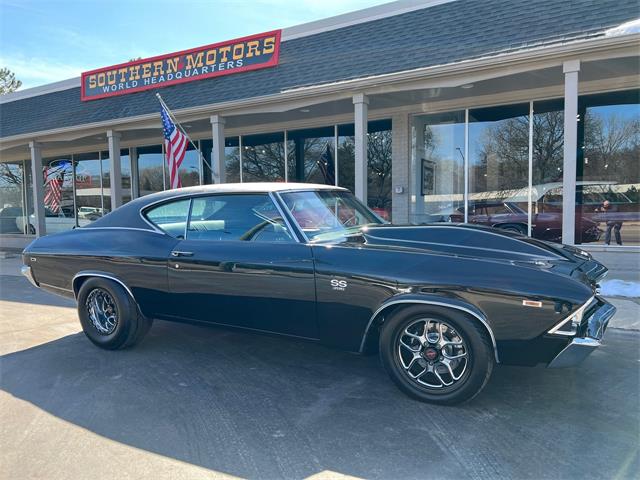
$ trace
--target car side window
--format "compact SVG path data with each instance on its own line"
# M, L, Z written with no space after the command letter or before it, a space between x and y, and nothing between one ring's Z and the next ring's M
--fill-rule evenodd
M190 199L186 199L167 203L154 207L146 211L145 215L149 221L166 233L176 238L184 238L187 221L189 213Z
M267 194L234 194L230 195L216 195L194 198L186 237L191 240L226 241L233 240L259 242L294 242L293 237L273 202Z
M486 214L490 215L507 214L511 213L504 204L499 204L501 205L494 205L486 206Z

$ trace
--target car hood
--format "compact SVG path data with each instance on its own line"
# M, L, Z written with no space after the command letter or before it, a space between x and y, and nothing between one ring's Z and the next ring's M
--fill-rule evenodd
M591 283L597 282L607 271L606 267L593 259L590 254L575 247L542 241L503 230L465 224L440 223L427 225L390 225L369 226L362 229L358 235L365 246L373 248L392 248L417 250L460 257L466 257L529 265L535 268L553 269L554 272L572 276Z

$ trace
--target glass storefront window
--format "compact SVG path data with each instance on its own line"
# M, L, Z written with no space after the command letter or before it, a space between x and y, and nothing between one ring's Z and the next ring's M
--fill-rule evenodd
M74 199L74 183L72 157L69 155L43 159L43 178L41 179L44 183L45 223L46 232L50 234L71 229L76 227ZM35 215L30 213L26 227L31 231L35 231Z
M367 192L367 200L368 206L374 210L377 214L386 220L391 220L392 194L391 195L392 183L392 126L390 120L377 120L368 123L368 140L367 147L368 164L367 177L368 181Z
M76 154L73 157L75 169L75 192L76 196L75 205L77 216L78 226L83 226L101 217L106 213L104 202L105 195L103 187L104 173L103 169L106 163L108 169L108 158L101 160L99 152L92 153Z
M529 148L529 103L469 110L469 185L468 218L469 223L499 228L524 234L528 233L528 205L527 196L521 193L528 190Z
M161 145L151 146L137 147L138 166L139 188L139 195L142 196L157 192L164 190L165 185L164 180L164 157Z
M354 124L338 125L338 186L349 189L353 193L355 189L355 149Z
M132 200L131 183L131 160L130 153L129 149L121 149L120 153L121 167L121 175L122 181L121 185L122 189L122 205Z
M0 234L18 234L31 233L28 227L25 229L24 221L27 209L25 202L25 179L24 162L17 163L0 163Z
M368 123L368 140L367 205L386 220L391 220L392 186L391 179L392 167L392 126L390 120L377 120ZM348 188L352 193L355 189L355 141L353 124L338 125L337 159L338 167L338 186Z
M183 160L178 171L182 188L183 187L194 186L200 185L200 155L193 145L189 144ZM169 173L167 168L167 173L166 184L169 185Z
M579 100L578 140L579 144L577 163L576 207L576 244L640 245L640 90L629 91L583 96Z
M225 159L226 179L227 183L237 183L241 181L240 174L241 167L240 162L240 150L239 137L230 137L225 139Z
M275 181L284 182L285 178L284 137L284 132L278 132L276 133L242 136L242 158L243 182L264 182Z
M464 222L464 155L465 115L464 110L437 114L422 115L413 117L411 173L413 180L411 195L411 203L410 222L415 223L446 222Z
M112 210L111 203L111 170L109 152L104 150L100 155L101 160L102 186L102 209L103 207L102 215L106 215L108 213Z
M298 181L308 183L335 185L335 157L334 153L335 133L334 126L311 129L288 131L287 136L288 142L291 146L292 155L288 151L289 181Z
M539 239L556 242L562 242L562 217L563 199L562 184L563 180L564 136L564 103L562 99L539 101L533 103L532 178L531 202L532 206L531 221L531 236ZM519 200L528 202L528 191L524 190Z

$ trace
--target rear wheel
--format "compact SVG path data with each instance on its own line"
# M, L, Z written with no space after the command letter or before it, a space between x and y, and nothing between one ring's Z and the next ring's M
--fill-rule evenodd
M526 227L522 225L518 224L504 224L506 225L501 225L497 228L508 231L521 234L522 235L526 235L527 231Z
M483 389L491 375L494 364L494 354L492 345L482 326L462 313L447 308L419 306L403 308L396 312L385 322L380 338L380 353L382 362L390 377L402 391L419 400L432 403L451 405L472 399Z
M90 341L102 348L112 350L126 348L134 345L142 339L152 325L152 321L141 315L134 300L120 284L111 280L99 277L95 277L87 280L83 283L78 294L78 312L83 331Z

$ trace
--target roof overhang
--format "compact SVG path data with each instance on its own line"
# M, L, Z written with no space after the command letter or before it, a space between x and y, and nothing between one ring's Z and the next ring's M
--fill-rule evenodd
M275 94L181 109L176 107L173 112L180 120L186 122L215 114L232 115L272 112L282 112L295 108L348 98L355 93L376 94L426 88L459 86L468 83L557 66L568 60L592 61L626 57L637 57L640 33L614 37L597 37L500 53L489 56L452 63L381 75L287 90ZM11 148L29 141L46 141L46 137L72 134L82 131L135 128L144 125L154 126L160 122L156 113L141 115L11 136L0 139L0 149Z

